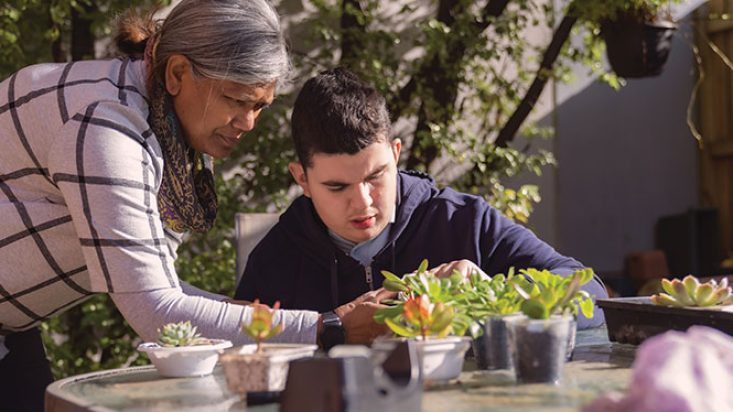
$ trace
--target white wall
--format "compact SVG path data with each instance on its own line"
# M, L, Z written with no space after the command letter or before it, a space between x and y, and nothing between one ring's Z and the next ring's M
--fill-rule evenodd
M683 35L691 39L688 21L675 36L670 57L664 72L659 77L632 80L618 92L595 80L579 90L577 85L559 86L557 96L563 97L554 114L549 114L540 122L556 126L556 137L548 143L560 163L556 170L550 170L540 179L522 178L521 182L534 181L539 184L543 199L531 219L530 225L541 238L545 239L563 253L573 256L600 272L618 272L622 270L624 256L630 252L654 248L654 225L660 216L679 213L698 205L698 173L696 144L686 124L686 110L696 76L692 53Z

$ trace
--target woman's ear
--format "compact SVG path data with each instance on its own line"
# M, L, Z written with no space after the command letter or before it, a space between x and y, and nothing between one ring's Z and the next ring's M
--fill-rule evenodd
M165 84L166 90L170 95L175 96L179 94L185 77L191 74L191 63L185 56L178 54L174 54L168 58L166 65L165 76Z
M297 184L301 187L303 191L305 196L310 197L310 193L309 186L306 173L304 168L301 163L297 162L290 162L288 166L290 172Z

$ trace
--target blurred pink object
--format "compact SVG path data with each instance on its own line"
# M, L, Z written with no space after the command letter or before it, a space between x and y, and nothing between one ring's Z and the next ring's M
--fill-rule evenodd
M686 332L671 331L648 339L639 347L633 366L633 376L627 394L611 393L603 395L583 408L583 412L733 412L733 337L711 328L700 326L693 326Z

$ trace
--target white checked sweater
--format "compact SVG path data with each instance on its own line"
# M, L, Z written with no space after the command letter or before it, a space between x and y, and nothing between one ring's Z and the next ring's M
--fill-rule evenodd
M251 309L218 301L224 298L179 283L173 264L178 240L164 229L159 216L156 198L164 165L161 149L147 122L148 111L144 83L145 75L142 62L125 59L39 65L26 68L0 83L0 268L0 335L27 329L77 304L93 293L110 293L117 306L136 331L146 340L154 339L157 328L167 322L191 319L206 336L229 339L237 343L247 341L239 330L239 322L248 315ZM281 311L286 328L279 341L314 342L318 314L311 312Z

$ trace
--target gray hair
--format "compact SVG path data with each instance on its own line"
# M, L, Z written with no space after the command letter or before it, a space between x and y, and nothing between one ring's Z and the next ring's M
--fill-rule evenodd
M184 55L191 61L196 74L207 78L232 81L243 84L254 85L262 85L274 82L280 85L287 81L291 71L286 41L282 32L277 12L268 0L182 0L171 12L162 24L154 54L155 72L161 73L169 57L174 54Z

